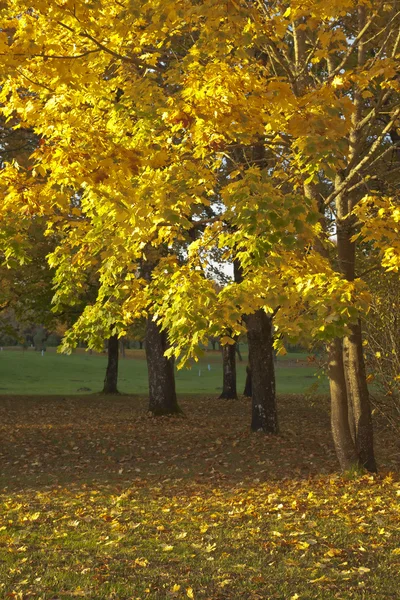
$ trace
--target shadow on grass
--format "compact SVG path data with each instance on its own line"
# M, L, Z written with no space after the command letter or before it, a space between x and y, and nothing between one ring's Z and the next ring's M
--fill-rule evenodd
M223 488L272 480L301 479L337 471L338 467L331 439L328 400L323 396L306 397L299 395L280 396L279 403L281 434L277 436L250 433L250 400L229 401L212 398L187 397L179 399L186 418L165 417L153 418L147 415L147 399L143 397L87 395L82 397L50 397L0 396L0 457L2 468L0 483L9 490L59 485L68 486L96 483L151 485L164 480L192 482L199 485ZM395 468L396 444L383 428L378 435L378 456L390 470Z

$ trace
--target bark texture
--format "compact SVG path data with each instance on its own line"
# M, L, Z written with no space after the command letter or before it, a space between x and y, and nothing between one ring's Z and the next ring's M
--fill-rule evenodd
M372 419L369 392L366 379L366 374L365 363L363 354L361 322L359 322L350 326L350 335L344 338L344 346L346 357L346 375L348 387L350 393L351 413L351 417L353 421L351 428L353 432L357 452L361 465L371 472L376 472L377 468L374 454L373 431Z
M159 326L149 316L147 323L145 345L148 370L149 388L149 411L155 415L162 415L173 414L181 412L177 400L175 385L174 368L173 360L165 357L164 354L168 347L167 332L161 331Z
M117 386L118 382L119 344L118 335L114 335L109 338L108 343L108 351L107 349L108 360L105 379L104 382L103 393L108 394L119 394Z
M331 404L331 425L334 444L339 463L342 470L348 470L359 466L359 461L351 433L349 422L347 390L343 359L343 351L341 339L337 338L332 341L328 347L329 358L328 367L328 372L330 388Z
M221 399L237 399L236 372L236 343L234 344L226 344L222 346L223 370L223 387L221 395L218 397Z
M355 445L360 464L373 473L377 471L374 453L373 430L369 393L366 378L366 374L362 343L361 322L359 318L357 322L349 325L350 334L343 339L342 358L344 365L345 383L350 429ZM352 217L347 216L352 207L351 198L338 197L337 202L337 208L339 217L337 232L337 245L340 270L345 278L349 281L355 280L355 268L356 264L355 245L353 238L355 231L354 223Z
M260 431L277 434L279 430L277 413L275 383L275 372L273 354L273 338L272 317L268 315L261 308L254 313L246 316L246 320L248 332L249 360L251 372L252 402L252 416L251 429L254 431Z

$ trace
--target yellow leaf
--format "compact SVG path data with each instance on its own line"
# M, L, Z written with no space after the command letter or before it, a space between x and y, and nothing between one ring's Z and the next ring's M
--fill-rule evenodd
M194 597L193 589L190 587L189 587L186 592L186 593L189 598L193 599Z
M171 587L171 592L173 593L177 593L181 588L182 587L178 584L174 584L172 588Z
M135 559L134 563L136 566L147 567L149 563L149 561L145 558L140 557Z
M343 85L343 78L337 75L333 78L332 85L334 87L339 87Z
M324 575L316 579L310 580L309 579L309 583L318 583L326 580L327 579Z
M228 336L223 336L220 340L221 345L227 345L225 344L232 345L235 343L235 340Z

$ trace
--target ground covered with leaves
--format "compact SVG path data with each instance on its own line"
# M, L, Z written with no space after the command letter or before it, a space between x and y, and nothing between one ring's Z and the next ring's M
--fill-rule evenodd
M400 580L400 485L397 473L400 460L399 439L381 423L377 423L377 452L381 470L380 476L339 475L330 437L328 406L324 397L286 396L280 398L281 435L275 437L249 433L250 407L249 400L229 401L195 397L180 400L186 417L154 419L146 415L146 399L127 397L4 397L0 399L1 512L0 517L0 598L62 600L82 597L103 600L194 598L214 600L233 599L398 599Z

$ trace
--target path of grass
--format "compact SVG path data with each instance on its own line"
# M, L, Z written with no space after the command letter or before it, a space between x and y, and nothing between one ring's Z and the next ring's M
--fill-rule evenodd
M146 416L147 399L90 397L50 398L10 396L0 398L0 450L2 495L0 517L0 598L20 600L69 600L81 597L96 600L168 599L249 600L347 599L380 600L397 599L400 582L400 486L396 475L386 474L398 466L399 442L378 424L377 436L378 459L386 475L348 479L336 475L337 466L330 438L327 401L322 397L311 400L301 396L284 396L279 398L282 435L276 437L249 433L250 403L244 400L233 402L197 397L180 399L187 417L154 419Z
M48 351L42 357L40 352L26 351L2 351L0 355L0 393L7 394L67 394L82 393L82 388L88 388L87 392L99 392L102 388L106 365L106 356L77 353L67 356ZM222 388L222 373L220 352L208 354L190 370L180 370L176 372L176 381L178 393L183 394L193 393L218 395ZM315 376L318 366L287 366L287 358L279 359L277 371L277 387L279 393L304 393L319 381ZM146 394L148 389L147 369L143 351L134 351L134 360L128 358L120 360L119 377L119 390L124 393ZM246 361L237 364L238 378L238 390L242 391L244 387ZM319 391L325 391L327 387L325 378L321 378ZM295 364L292 357L290 365Z

